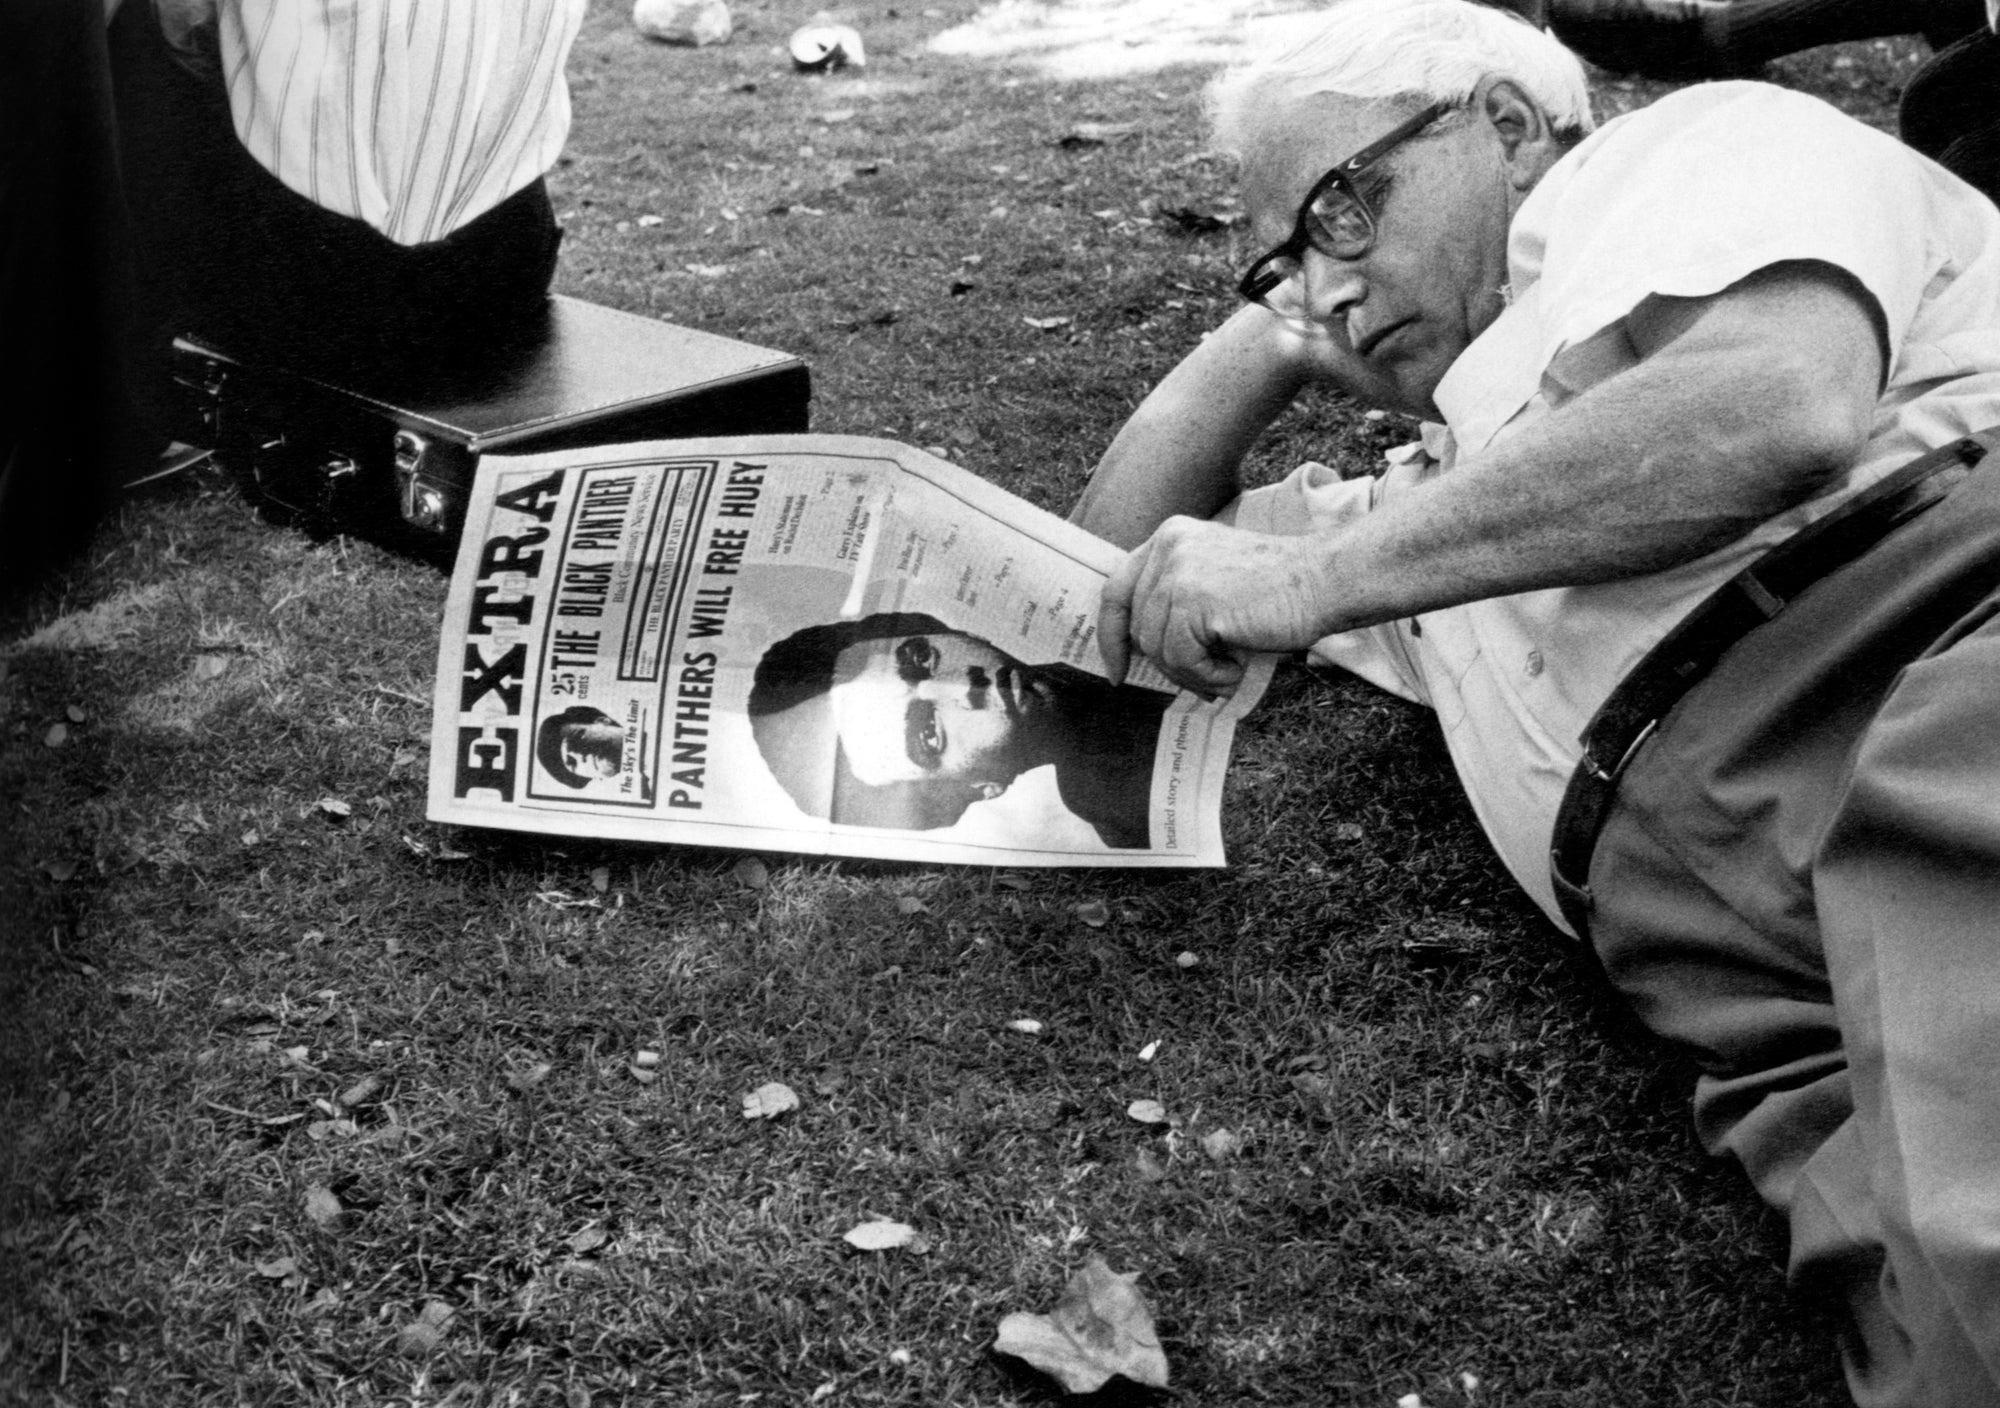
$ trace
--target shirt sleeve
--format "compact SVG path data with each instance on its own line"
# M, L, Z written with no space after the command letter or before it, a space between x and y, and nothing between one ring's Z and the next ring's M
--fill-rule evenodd
M1893 138L1853 121L1819 100L1759 82L1699 84L1616 121L1573 154L1574 165L1546 192L1551 202L1529 225L1547 232L1541 256L1543 366L1610 329L1651 296L1705 297L1719 292L1761 269L1789 261L1818 261L1846 271L1869 293L1882 317L1892 361L1943 258L1929 247L1926 212L1934 194L1918 159Z

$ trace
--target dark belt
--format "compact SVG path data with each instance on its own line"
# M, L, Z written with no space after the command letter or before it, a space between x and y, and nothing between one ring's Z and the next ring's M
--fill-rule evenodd
M1593 898L1587 882L1596 842L1615 800L1620 776L1646 737L1682 696L1741 638L1775 617L1809 586L1859 557L1889 533L1944 498L2000 441L2000 427L1948 444L1899 469L1773 549L1719 588L1637 664L1599 709L1582 736L1583 753L1558 809L1551 850L1551 877L1560 909L1580 940L1586 941Z

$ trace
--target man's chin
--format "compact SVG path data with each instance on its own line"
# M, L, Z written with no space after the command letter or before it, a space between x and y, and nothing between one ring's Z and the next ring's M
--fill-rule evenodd
M1435 401L1435 391L1442 378L1435 376L1419 376L1408 379L1398 378L1390 379L1383 395L1374 401L1375 408L1428 421L1437 421L1442 418Z

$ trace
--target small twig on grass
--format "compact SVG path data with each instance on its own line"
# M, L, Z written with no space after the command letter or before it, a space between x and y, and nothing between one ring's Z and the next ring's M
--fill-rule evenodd
M388 696L404 700L423 707L429 707L431 701L397 689L377 684L370 687L376 692Z
M250 1111L208 1099L203 1099L202 1103L212 1109L255 1121L261 1124L270 1122L275 1118L285 1118L261 1115Z

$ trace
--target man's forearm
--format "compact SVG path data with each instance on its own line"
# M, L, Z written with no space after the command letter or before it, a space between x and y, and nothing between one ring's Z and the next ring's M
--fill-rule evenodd
M1101 460L1071 515L1072 521L1121 547L1134 548L1170 516L1212 517L1237 493L1239 467L1244 454L1309 379L1322 374L1296 335L1287 333L1267 311L1245 306L1213 332L1163 379L1127 422Z
M1192 446L1183 426L1166 418L1150 419L1136 415L1121 430L1101 460L1070 515L1073 522L1117 546L1128 549L1145 540L1163 521L1177 514L1203 518L1213 517L1237 492L1240 453L1231 455L1227 446Z
M1802 342L1794 355L1774 354L1768 339L1719 329L1673 344L1440 476L1394 496L1322 547L1326 627L1332 631L1515 592L1636 577L1701 557L1813 494L1851 464L1865 441L1878 373L1869 330L1858 312L1849 338Z

